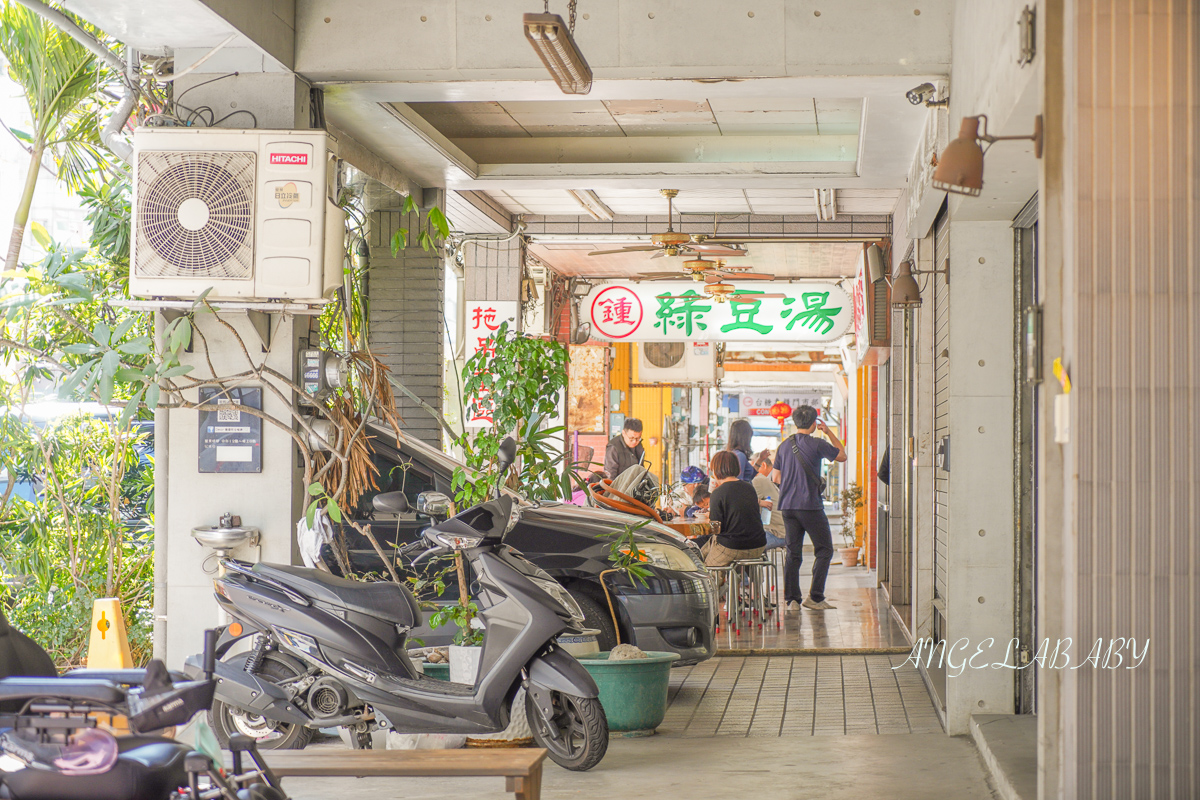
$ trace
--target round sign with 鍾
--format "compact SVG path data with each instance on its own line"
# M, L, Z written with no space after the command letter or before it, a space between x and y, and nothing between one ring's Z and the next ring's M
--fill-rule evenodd
M641 301L633 291L624 286L609 286L598 292L591 304L591 321L594 329L605 338L620 339L628 337L634 333L640 325L643 317L643 309Z

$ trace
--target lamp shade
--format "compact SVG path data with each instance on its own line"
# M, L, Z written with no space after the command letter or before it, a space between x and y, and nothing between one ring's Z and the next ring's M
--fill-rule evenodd
M911 273L912 266L911 262L906 260L901 262L897 267L892 279L891 294L891 306L902 308L915 308L921 306L922 300L916 283Z
M980 117L963 117L961 124L959 136L949 144L941 156L931 181L933 187L944 191L972 196L980 196L983 184L983 152L978 140Z

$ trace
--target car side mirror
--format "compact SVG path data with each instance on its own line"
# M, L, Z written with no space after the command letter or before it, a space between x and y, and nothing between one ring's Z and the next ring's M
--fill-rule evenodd
M372 500L373 508L377 511L385 513L396 514L406 513L411 509L406 496L402 491L394 491L377 494Z
M515 461L516 455L516 443L511 436L505 438L498 447L497 458L497 462L501 471L505 470Z
M451 515L453 504L450 498L443 493L432 491L428 491L418 494L416 510L418 514L434 518L442 519L447 518Z

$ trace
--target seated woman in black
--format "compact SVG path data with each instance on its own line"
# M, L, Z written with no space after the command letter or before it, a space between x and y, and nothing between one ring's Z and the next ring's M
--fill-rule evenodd
M714 488L710 499L709 514L710 521L720 523L719 533L705 545L702 551L707 566L725 566L735 561L756 558L763 554L766 544L766 535L762 524L757 493L751 483L740 480L740 462L731 451L721 451L714 455L710 464Z

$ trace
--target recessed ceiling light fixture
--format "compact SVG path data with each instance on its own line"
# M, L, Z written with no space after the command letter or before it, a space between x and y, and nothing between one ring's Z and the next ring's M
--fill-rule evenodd
M931 181L933 187L944 191L972 196L980 196L983 184L983 164L984 152L979 142L993 143L997 141L1020 140L1033 140L1035 157L1040 159L1042 154L1042 115L1035 116L1034 134L1024 136L995 136L988 134L986 129L987 117L983 115L962 118L959 136L949 144L941 156ZM983 132L979 131L982 120Z
M590 91L592 82L592 71L573 40L573 33L577 0L570 0L568 5L570 24L565 23L561 16L549 13L549 0L545 1L545 14L525 14L523 18L525 35L563 93L568 94L586 94Z
M590 217L597 221L611 221L615 218L612 210L598 197L593 190L567 190L570 195L578 202Z

